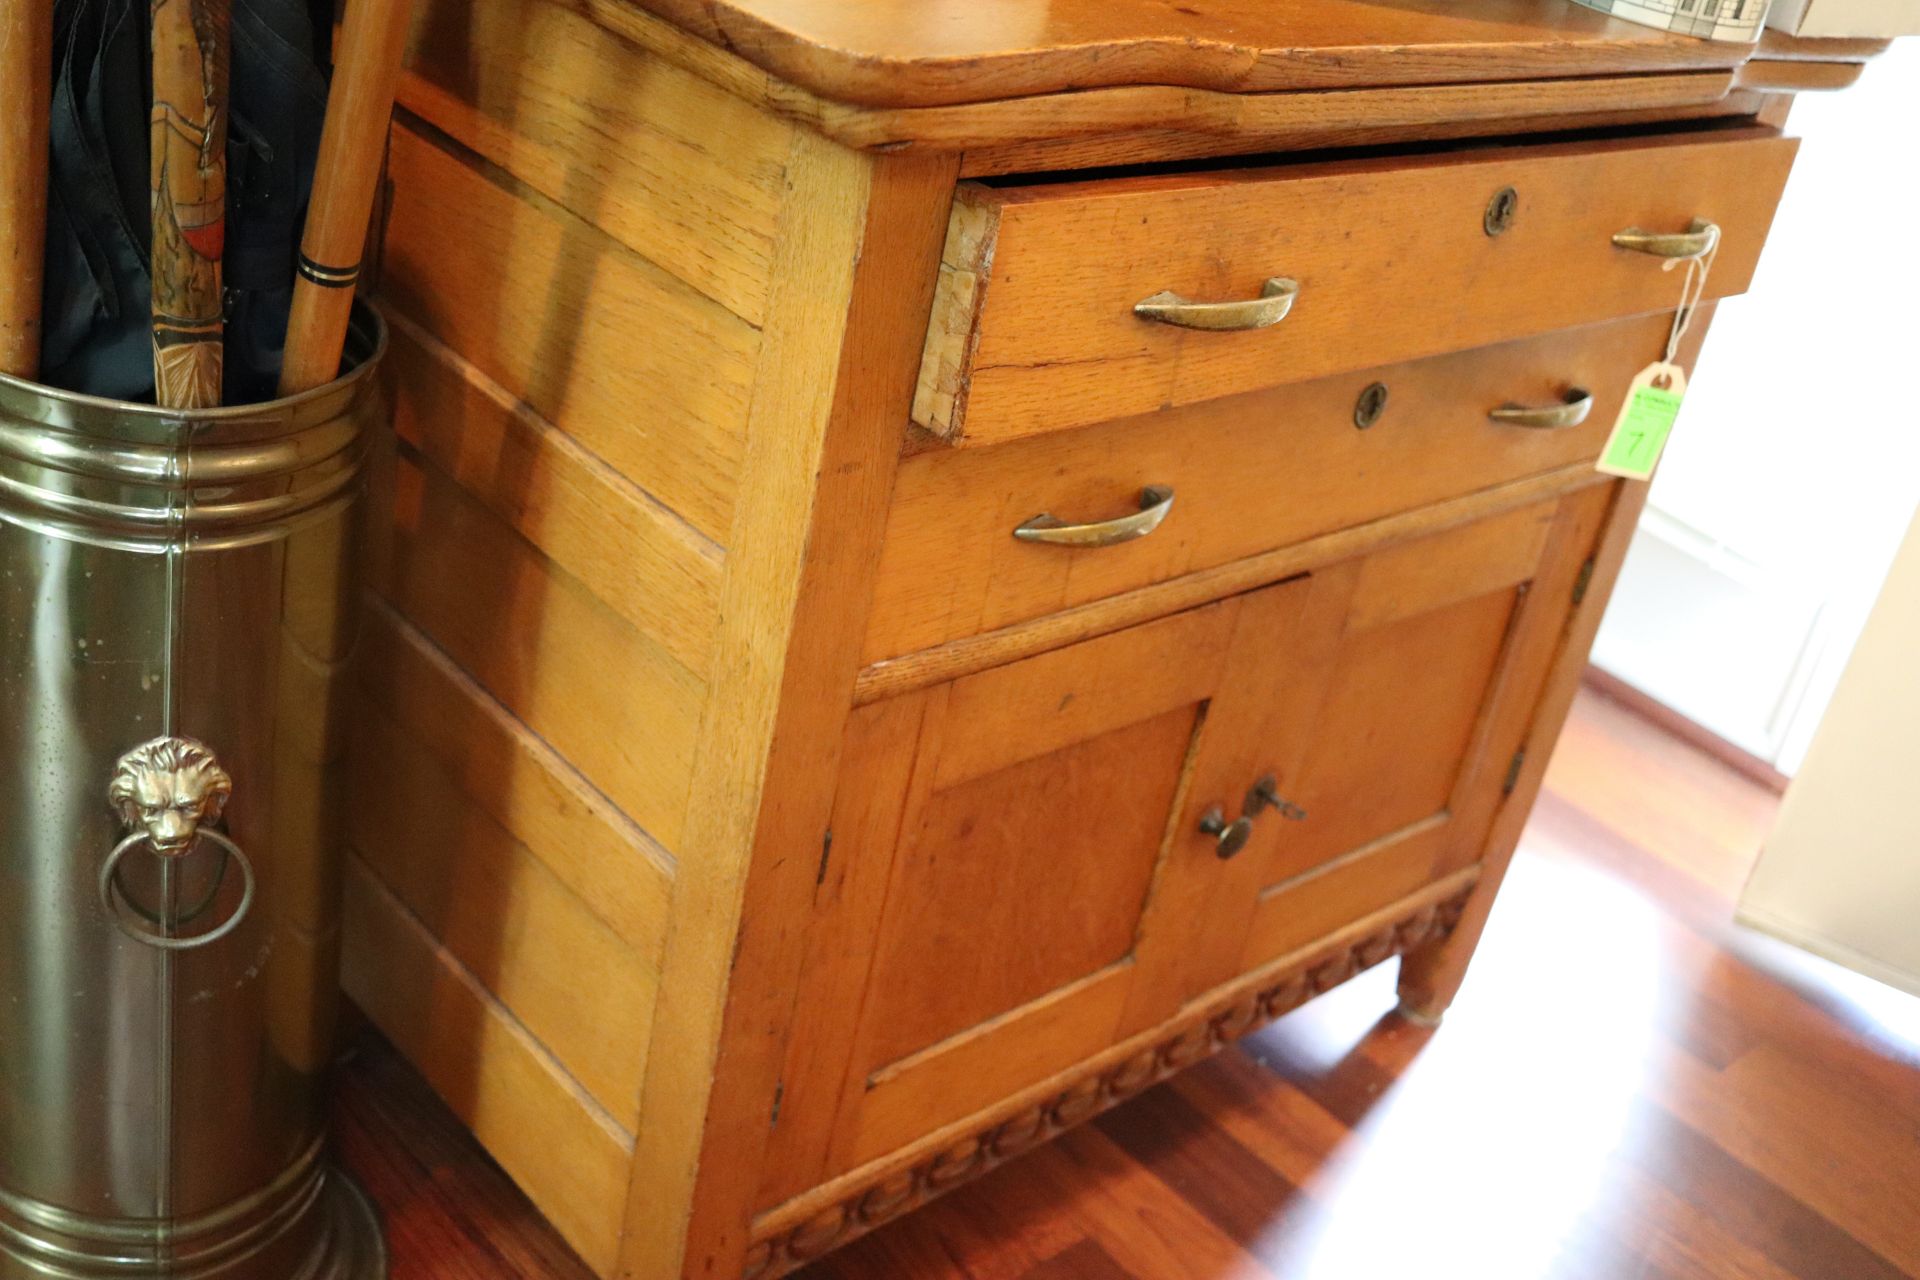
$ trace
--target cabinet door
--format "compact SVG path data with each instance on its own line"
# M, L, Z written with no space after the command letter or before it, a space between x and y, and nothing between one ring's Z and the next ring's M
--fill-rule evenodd
M1190 962L1183 981L1189 995L1274 960L1477 861L1572 608L1582 570L1604 517L1610 485L1590 489L1388 548L1314 573L1301 611L1309 622L1288 637L1243 633L1235 648L1237 665L1276 673L1253 707L1234 705L1236 741L1215 751L1231 780L1216 799L1231 810L1258 813L1248 845L1212 886L1215 896L1178 945ZM1269 778L1272 802L1257 794Z
M1232 599L855 710L844 750L831 844L823 860L763 1198L770 1205L1064 1070L1115 1042L1137 991L1167 989L1152 973L1174 953L1146 944L1160 918L1178 918L1209 895L1217 857L1166 857L1170 847L1188 853L1186 796L1197 782L1213 789L1209 723L1215 698L1231 675L1234 636L1248 625L1285 630L1306 598L1303 580Z

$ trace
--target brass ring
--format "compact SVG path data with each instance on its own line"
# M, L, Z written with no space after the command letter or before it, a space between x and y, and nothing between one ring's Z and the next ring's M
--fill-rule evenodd
M207 933L186 938L169 937L137 928L130 924L115 899L115 883L119 864L131 849L150 842L147 833L137 831L117 844L102 866L99 879L100 902L115 925L123 934L143 944L167 951L186 951L210 945L233 933L249 914L256 897L257 884L253 866L238 845L223 833L208 828L196 832L197 839L210 840L228 854L241 868L244 883L241 900L230 919Z

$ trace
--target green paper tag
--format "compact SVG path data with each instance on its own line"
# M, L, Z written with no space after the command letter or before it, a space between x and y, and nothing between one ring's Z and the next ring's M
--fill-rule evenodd
M1635 376L1597 466L1601 472L1645 481L1652 475L1679 413L1686 387L1685 372L1676 365L1657 361Z

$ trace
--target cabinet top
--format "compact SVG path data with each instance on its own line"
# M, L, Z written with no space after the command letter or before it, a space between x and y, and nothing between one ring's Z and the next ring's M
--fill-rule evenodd
M892 108L972 103L1100 87L1148 84L1240 92L1439 84L1737 68L1752 55L1751 47L1677 36L1604 16L1563 0L1097 0L636 0L628 0L790 82L837 102Z

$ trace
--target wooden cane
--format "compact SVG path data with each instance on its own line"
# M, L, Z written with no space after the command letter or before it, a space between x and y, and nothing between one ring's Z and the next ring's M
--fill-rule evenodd
M152 326L157 403L167 407L204 408L220 404L224 363L222 269L224 247L230 0L154 0L152 11L151 187L152 191Z
M0 123L0 226L5 255L0 258L0 371L29 379L37 375L40 354L47 190L49 178L49 125L52 59L52 0L6 0L0 7L0 85L8 86L9 107Z
M319 151L313 195L306 220L279 391L284 396L330 383L338 374L391 115L412 9L411 0L350 0L345 16Z

